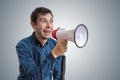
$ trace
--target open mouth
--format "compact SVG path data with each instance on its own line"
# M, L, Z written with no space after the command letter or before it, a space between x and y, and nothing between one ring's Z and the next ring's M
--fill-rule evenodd
M44 30L44 33L48 35L51 33L51 30L46 30L48 29Z

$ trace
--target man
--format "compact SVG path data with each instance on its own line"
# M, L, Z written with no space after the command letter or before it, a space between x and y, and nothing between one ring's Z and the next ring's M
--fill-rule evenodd
M31 17L31 24L34 31L32 35L19 41L17 45L16 46L16 50L18 55L19 63L19 71L20 73L17 79L20 80L51 80L53 76L53 79L56 80L61 80L60 75L61 77L62 71L61 72L62 66L62 60L63 56L62 55L66 52L67 48L67 42L66 40L62 40L57 42L55 41L51 38L50 39L53 28L53 16L52 12L48 8L42 7L38 7L32 12Z

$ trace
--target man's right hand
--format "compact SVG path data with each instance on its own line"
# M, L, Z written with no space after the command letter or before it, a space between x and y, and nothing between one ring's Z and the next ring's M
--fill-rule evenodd
M58 40L58 41L56 45L52 51L51 51L53 56L56 58L61 55L62 55L67 51L67 47L68 41L66 40Z

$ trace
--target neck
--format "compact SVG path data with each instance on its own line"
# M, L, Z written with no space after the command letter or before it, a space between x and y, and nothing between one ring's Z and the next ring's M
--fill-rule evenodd
M40 36L39 35L35 33L35 35L43 47L44 45L47 41L49 39L45 39Z

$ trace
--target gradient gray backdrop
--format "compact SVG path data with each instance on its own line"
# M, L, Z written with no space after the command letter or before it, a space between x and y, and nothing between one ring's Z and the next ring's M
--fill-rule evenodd
M34 9L35 8L39 6L43 6L49 8L53 11L54 17L54 23L55 27L53 28L62 27L68 29L72 29L76 27L80 23L84 24L88 27L89 33L89 39L87 45L83 48L81 49L76 47L74 43L70 42L69 41L68 47L68 51L66 54L67 59L66 68L66 80L120 80L120 0L0 0L0 80L16 80L18 75L18 59L16 54L15 47L18 41L25 37L31 35L33 30L32 29L30 25L30 18L29 18L31 13Z

